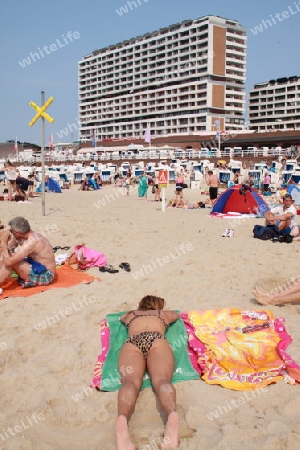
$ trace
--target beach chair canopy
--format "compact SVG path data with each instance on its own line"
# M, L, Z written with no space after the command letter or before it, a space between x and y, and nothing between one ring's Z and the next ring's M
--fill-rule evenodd
M294 184L290 184L288 188L287 193L291 194L294 201L296 205L300 205L300 186L298 186Z

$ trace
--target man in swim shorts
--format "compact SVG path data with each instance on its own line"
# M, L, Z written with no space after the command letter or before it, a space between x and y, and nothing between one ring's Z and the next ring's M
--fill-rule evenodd
M217 176L210 170L208 170L208 171L205 178L206 178L206 182L209 187L209 195L210 199L209 200L212 205L218 196L218 192L219 180Z
M51 284L54 280L56 272L56 267L54 254L51 243L45 236L31 230L29 222L24 217L15 217L9 221L10 230L2 230L0 241L0 284L6 280L14 270L19 277L19 283L24 287L40 286Z

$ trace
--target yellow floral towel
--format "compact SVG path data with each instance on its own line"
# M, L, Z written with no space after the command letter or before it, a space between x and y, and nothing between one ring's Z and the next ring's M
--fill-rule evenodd
M187 314L188 321L194 329L194 336L205 345L205 352L199 348L197 355L199 366L204 367L202 377L208 384L220 384L227 388L238 390L251 390L263 387L282 379L286 373L285 363L277 348L280 341L280 337L274 328L274 317L272 311L246 311L228 308L219 310L192 311Z

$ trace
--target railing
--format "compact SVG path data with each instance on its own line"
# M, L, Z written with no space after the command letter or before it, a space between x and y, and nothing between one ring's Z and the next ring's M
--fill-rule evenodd
M277 160L279 156L289 159L297 159L299 154L297 150L288 153L286 149L271 149L267 150L259 149L254 149L252 150L221 150L219 156L216 151L197 150L177 151L166 151L162 153L152 151L136 154L132 153L126 154L126 153L117 155L111 152L103 153L100 155L87 154L73 155L57 155L45 156L44 159L46 164L51 163L79 162L98 161L110 161L133 160L146 160L189 159L187 160L196 159L228 159L259 158L268 158L273 157ZM41 155L31 156L19 156L18 160L10 156L11 162L21 164L26 163L30 164L41 163Z

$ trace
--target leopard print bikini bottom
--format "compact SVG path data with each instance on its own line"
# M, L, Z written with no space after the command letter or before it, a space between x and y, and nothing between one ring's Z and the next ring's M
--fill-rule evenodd
M144 357L144 359L147 359L147 357L152 346L155 340L160 339L167 339L163 335L158 332L152 332L148 331L150 332L144 332L134 335L133 335L126 340L126 343L130 343L134 345L140 350Z

